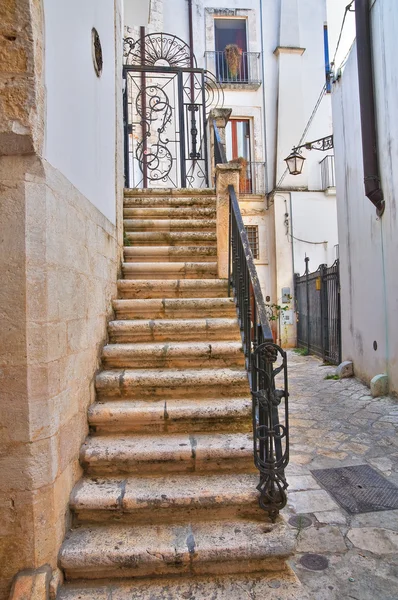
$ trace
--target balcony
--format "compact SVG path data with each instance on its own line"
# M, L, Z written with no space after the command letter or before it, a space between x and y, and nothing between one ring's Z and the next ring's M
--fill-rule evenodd
M206 63L206 69L215 74L217 80L224 88L231 89L257 89L261 84L261 76L260 53L254 52L242 52L240 63L236 74L232 74L226 60L224 51L209 51L205 53Z
M335 194L335 174L334 155L327 155L320 163L321 171L321 175L322 189L328 194Z
M265 194L265 163L259 162L248 162L245 169L244 167L240 173L239 192L242 195L261 195Z

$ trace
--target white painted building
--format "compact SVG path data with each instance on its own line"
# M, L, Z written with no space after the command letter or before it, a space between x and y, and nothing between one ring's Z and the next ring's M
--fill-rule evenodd
M335 134L337 203L341 264L342 337L343 360L353 360L355 374L368 383L375 375L388 373L390 392L398 393L398 280L397 276L398 232L397 200L398 194L398 81L395 58L398 52L398 14L395 0L376 0L371 3L371 26L377 138L379 154L380 177L386 205L384 214L378 218L374 207L365 195L358 80L357 51L353 48L341 77L333 86L333 113Z
M304 271L304 257L310 256L310 267L313 271L322 263L332 264L336 258L338 240L334 185L330 164L332 152L304 151L306 161L302 176L286 176L286 158L293 147L299 144L326 81L325 58L326 0L197 0L192 1L193 49L198 65L212 71L224 89L224 106L233 110L226 134L227 156L229 160L244 157L248 163L248 174L240 193L240 203L245 224L252 226L251 233L253 240L258 236L258 253L255 260L265 296L269 296L271 304L282 303L282 288L288 288L293 297L293 273ZM164 32L176 35L189 44L189 4L187 0L153 0L146 32ZM325 94L305 136L304 143L332 134L332 124L330 94ZM125 0L125 30L129 36L138 37L140 24L132 8L137 0ZM230 71L225 55L225 46L235 44L242 52L237 74ZM283 327L283 344L295 345L295 320L292 310L285 313L292 323ZM326 158L323 167L327 167L322 178L321 161Z

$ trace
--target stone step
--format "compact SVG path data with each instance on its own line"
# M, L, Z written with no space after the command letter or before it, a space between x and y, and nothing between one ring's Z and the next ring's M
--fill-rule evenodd
M97 399L120 398L142 399L148 398L208 398L249 396L249 388L246 370L242 369L212 368L214 369L144 369L140 370L124 369L102 370L96 377Z
M108 344L103 348L102 359L105 368L126 368L130 369L157 368L175 368L179 369L197 367L211 368L216 367L243 367L245 363L241 341L189 342L133 343Z
M185 197L171 196L160 196L124 197L124 208L147 207L160 207L187 208L191 207L204 208L206 207L215 208L216 204L216 199L215 195L208 195L204 196L189 196Z
M94 403L89 407L88 416L90 428L93 433L156 433L179 432L239 431L250 431L252 426L251 421L251 398L239 397L236 398L200 399L194 398L190 399L128 400L114 400Z
M251 433L200 433L196 434L178 433L171 434L141 435L117 434L102 436L88 436L80 451L80 462L87 475L105 475L138 474L142 475L171 473L202 472L249 472L254 469L253 456L253 443Z
M210 246L136 246L130 247L126 246L124 249L124 258L125 262L154 262L158 261L167 262L188 262L186 261L203 262L217 260L217 248Z
M146 220L171 219L216 219L216 207L204 207L192 206L186 207L164 206L159 205L151 206L145 205L147 206L129 207L125 207L123 213L124 219L142 219Z
M177 341L211 341L215 340L220 341L240 341L240 335L237 318L229 318L224 319L220 318L199 318L197 319L165 319L151 320L147 319L141 320L127 320L111 321L108 325L108 329L109 339L111 343L155 342L166 341L164 342Z
M122 299L114 300L113 304L117 319L169 319L194 318L199 315L203 318L211 317L220 318L236 317L236 308L233 298L168 298L164 299L156 298L154 299Z
M115 521L139 524L161 524L180 521L223 519L235 516L245 517L250 513L258 519L264 520L264 513L259 508L257 487L259 480L258 473L242 474L220 474L213 475L172 475L165 477L149 477L129 476L125 478L94 478L84 477L76 485L71 494L70 507L74 514L74 524L109 522Z
M247 573L262 571L282 571L285 567L285 561L294 551L295 532L286 530L283 524L269 525L265 523L242 520L230 520L180 524L168 524L153 526L113 524L95 525L75 529L68 533L59 554L59 565L64 570L67 580L80 579L132 578L190 574Z
M130 246L144 245L169 246L195 245L216 247L217 241L216 232L200 231L175 231L171 232L165 231L137 231L135 232L125 232L125 239L129 241Z
M211 278L218 278L217 261L213 262L150 262L140 263L124 262L122 266L124 278L129 279L141 278L160 279L184 279Z
M186 298L226 298L228 286L227 280L219 279L156 280L146 279L126 280L122 279L117 282L119 298L125 299Z
M169 188L124 188L124 198L143 198L148 197L152 198L165 197L178 197L185 198L198 197L202 198L210 196L215 197L215 188L176 188L173 187Z
M56 600L182 600L186 599L195 600L314 600L313 595L309 596L296 576L289 568L280 572L208 576L185 576L147 580L139 580L104 582L97 581L68 583L61 587Z
M204 231L215 232L216 228L216 221L213 219L124 219L123 222L125 232L148 231L166 231L164 232L182 231L186 232L199 230Z

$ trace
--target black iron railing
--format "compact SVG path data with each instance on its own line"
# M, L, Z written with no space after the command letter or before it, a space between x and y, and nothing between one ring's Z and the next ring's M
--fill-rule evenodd
M305 273L301 276L296 274L294 279L295 289L295 297L297 317L297 346L307 350L308 354L315 354L328 363L339 364L342 358L341 345L341 318L339 260L329 267L322 263L315 272L309 273L309 257L305 258Z
M206 51L206 68L215 74L218 82L222 84L250 84L261 85L261 80L260 53L254 52L242 52L239 63L233 70L229 67L227 59L224 51Z
M285 471L289 458L288 391L287 366L286 353L273 342L273 338L257 273L234 187L229 185L230 210L229 229L229 261L230 269L228 281L229 293L232 291L235 298L252 398L253 439L254 443L254 462L260 474L260 480L258 485L260 506L268 513L273 522L287 501L286 490L288 485L285 476ZM220 139L219 133L214 122L215 156L216 164L226 162L225 151Z

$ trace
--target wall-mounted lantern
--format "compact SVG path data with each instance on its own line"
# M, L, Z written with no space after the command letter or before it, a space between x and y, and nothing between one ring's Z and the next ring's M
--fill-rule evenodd
M290 174L293 175L301 175L305 159L296 148L291 153L285 160Z
M334 148L333 135L331 135L293 148L291 154L285 159L290 175L301 175L305 159L301 154L300 150L304 148L308 150L312 150L313 149L321 151L326 151Z

